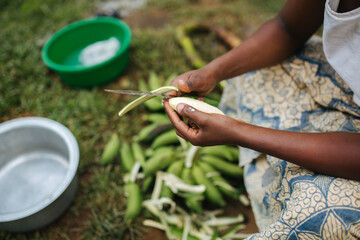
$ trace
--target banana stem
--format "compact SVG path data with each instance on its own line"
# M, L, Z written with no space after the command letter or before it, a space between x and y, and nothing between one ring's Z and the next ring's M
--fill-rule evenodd
M182 238L182 240L187 240L189 232L190 232L191 228L191 220L189 216L185 216L184 221L184 228Z
M133 167L131 171L130 178L129 180L132 182L135 182L141 166L140 162L136 162Z
M185 140L182 138L178 136L179 141L183 150L186 151L187 149L187 144L186 140Z
M152 193L151 200L155 200L159 199L161 193L162 183L163 179L162 172L160 172L160 171L156 173L156 177L154 189Z
M214 181L214 185L217 186L219 186L223 188L233 192L237 192L237 189L230 185L226 183L218 181Z
M169 187L170 188L172 192L177 193L180 191L184 192L193 193L203 193L206 189L204 185L193 185L187 184L181 179L173 174L166 173L162 173L162 178L164 181L165 185Z
M192 144L188 152L187 153L185 163L185 167L187 168L191 168L192 166L192 164L198 150L198 146L194 146Z
M239 223L241 223L245 221L244 215L242 214L237 215L239 216L233 217L223 217L213 218L205 222L206 225L214 227L215 226L221 226L234 224Z
M165 231L163 230L165 230L164 226L160 223L156 221L148 219L147 219L143 221L143 225L148 227L152 227L157 229Z
M176 237L172 234L170 229L168 225L165 217L165 213L161 212L159 212L159 217L160 221L164 228L167 238L171 240L176 240Z

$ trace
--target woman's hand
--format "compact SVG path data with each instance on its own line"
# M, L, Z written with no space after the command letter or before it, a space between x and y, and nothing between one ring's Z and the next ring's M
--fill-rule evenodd
M230 145L237 145L270 155L293 163L319 173L337 177L360 180L360 147L360 133L340 132L312 133L308 133L279 130L252 125L223 115L215 114L208 114L204 113L184 104L177 105L177 112L182 116L187 118L199 128L192 128L187 125L170 106L167 100L164 103L167 114L175 127L178 135L194 145L205 146L229 144Z
M179 87L179 92L171 92L167 95L174 95L178 96L182 95L186 93L198 96L203 96L207 94L213 90L218 82L212 73L211 69L205 68L201 68L201 69L189 71L176 77L172 82L171 85Z
M184 139L188 141L194 145L201 146L206 146L228 144L234 144L236 140L233 129L238 127L242 122L223 115L217 114L208 114L200 111L188 105L184 104L179 104L177 108L177 114L170 106L168 101L164 101L165 108L168 115L173 124L176 129L177 134ZM180 119L179 115L188 118L191 125L195 125L197 128L193 128Z

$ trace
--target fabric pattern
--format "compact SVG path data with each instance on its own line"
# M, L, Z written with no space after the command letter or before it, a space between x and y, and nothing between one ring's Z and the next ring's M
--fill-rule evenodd
M353 100L353 92L327 62L322 50L321 40L316 38L309 41L303 49L294 57L278 65L228 80L220 105L221 109L228 115L256 125L277 129L304 132L324 132L335 131L360 132L360 108ZM360 239L360 182L318 174L286 161L241 147L239 164L245 168L245 184L250 197L255 218L260 232L250 237L250 239Z

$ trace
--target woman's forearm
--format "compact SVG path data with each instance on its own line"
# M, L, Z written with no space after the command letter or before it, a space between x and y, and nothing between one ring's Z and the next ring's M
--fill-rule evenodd
M237 129L236 136L236 143L241 146L253 149L290 162L314 171L324 174L358 180L360 180L360 133L337 132L321 133L305 133L277 130L255 126L241 122Z
M322 25L325 0L314 1L312 0L288 0L280 13L273 19L266 23L248 39L244 41L241 45L235 48L214 60L204 67L208 71L212 73L218 81L226 79L276 64L292 56L314 33Z
M243 74L244 73L253 71L261 68L270 66L280 62L293 55L299 46L296 45L282 29L277 19L273 19L265 24L250 38L244 41L241 45L209 63L205 68L213 71L216 78L219 81Z

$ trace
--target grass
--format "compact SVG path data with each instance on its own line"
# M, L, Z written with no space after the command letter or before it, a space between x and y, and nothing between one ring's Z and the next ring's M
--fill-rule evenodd
M181 73L192 69L182 50L176 42L174 32L175 26L192 22L213 23L226 28L241 37L246 39L264 21L274 16L275 12L280 8L284 1L272 0L263 1L259 0L217 0L199 1L151 0L144 9L136 13L139 17L149 16L150 20L147 26L137 25L135 20L132 27L133 39L131 46L131 63L125 73L115 81L106 86L89 89L73 89L63 84L54 73L48 70L41 60L41 48L48 38L56 31L74 21L93 16L96 11L97 2L93 0L61 1L50 0L46 1L34 0L1 0L0 5L0 16L1 26L0 41L2 45L0 52L0 122L24 116L38 116L53 119L65 125L74 134L79 144L81 157L78 171L79 179L79 191L69 210L58 220L46 228L30 233L19 234L0 232L0 239L131 239L140 238L147 231L138 223L125 225L123 219L126 201L123 192L122 170L117 162L106 166L99 165L100 156L103 148L112 133L117 132L122 141L127 141L141 129L144 123L141 116L146 113L143 107L137 108L119 120L117 112L133 98L126 96L112 96L103 92L103 88L136 88L138 78L147 79L150 69L165 78L173 73ZM227 51L226 47L219 43L213 34L195 34L193 38L194 44L205 61L209 61ZM161 28L151 25L152 14L155 10L163 14L157 17L163 18L166 23Z

